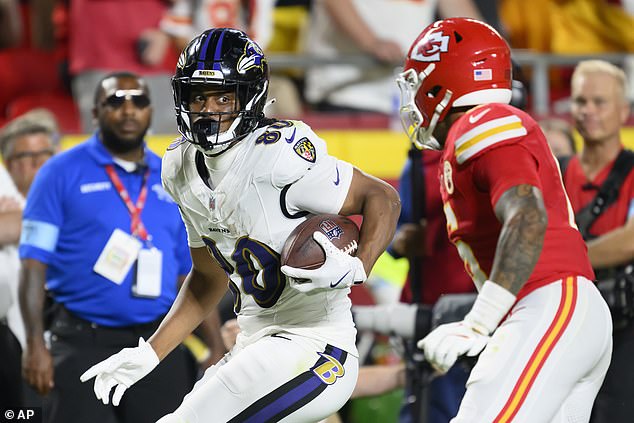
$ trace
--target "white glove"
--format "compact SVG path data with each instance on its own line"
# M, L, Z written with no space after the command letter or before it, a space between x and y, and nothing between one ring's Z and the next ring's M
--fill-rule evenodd
M501 286L491 281L486 281L482 287L471 310L465 317L464 321L440 325L425 337L417 343L418 348L422 349L426 358L434 368L443 373L448 372L460 355L475 356L483 350L490 339L489 335L496 329L500 322L515 303L516 296Z
M290 286L295 289L301 292L306 293L315 289L341 289L349 287L354 284L358 284L364 282L367 278L363 264L359 258L351 256L339 249L321 232L314 232L313 237L324 249L326 258L324 264L316 269L309 270L296 268L288 266L282 266L281 270L285 275L289 277Z
M159 363L159 359L150 344L139 338L139 343L137 347L130 348L126 348L90 368L80 376L80 380L84 382L96 376L94 386L94 391L97 398L101 400L104 404L108 404L111 389L116 386L112 401L113 406L118 406L125 390L152 371Z
M459 356L465 355L470 356L474 356L480 353L484 349L490 338L477 332L463 321L440 325L425 337L417 342L417 346L424 351L425 358L434 368L442 373L446 373L454 364Z

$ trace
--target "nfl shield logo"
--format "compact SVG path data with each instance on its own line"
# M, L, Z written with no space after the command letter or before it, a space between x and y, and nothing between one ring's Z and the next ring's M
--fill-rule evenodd
M343 229L331 220L324 220L319 226L321 230L328 238L331 242L334 238L339 239L343 233Z

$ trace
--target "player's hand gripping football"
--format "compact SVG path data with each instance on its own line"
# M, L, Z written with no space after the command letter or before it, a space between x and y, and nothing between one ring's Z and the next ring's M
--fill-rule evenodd
M118 406L125 390L152 371L159 363L159 359L150 344L139 338L139 346L131 348L126 348L90 368L79 377L83 383L95 376L94 390L96 397L105 404L109 403L111 389L116 386L112 400L113 406Z
M313 239L322 246L324 250L326 258L324 263L320 268L309 270L296 268L288 266L282 266L281 271L289 277L291 287L305 293L317 289L341 289L349 287L354 284L358 284L364 282L367 278L363 264L359 258L351 256L338 248L321 232L313 232Z
M417 346L424 351L425 358L434 368L442 373L446 373L461 355L475 356L483 350L490 339L489 335L493 332L515 303L516 296L504 288L492 281L486 281L483 285L470 312L465 317L463 321L440 325L424 338L418 341Z

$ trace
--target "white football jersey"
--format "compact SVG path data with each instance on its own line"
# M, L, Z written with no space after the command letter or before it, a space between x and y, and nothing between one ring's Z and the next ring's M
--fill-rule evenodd
M234 296L234 306L242 332L237 343L249 343L263 336L283 331L314 338L337 346L356 356L355 338L356 332L351 316L348 289L334 289L303 294L289 287L285 276L280 270L280 253L285 241L292 230L312 214L338 213L347 195L353 174L352 165L328 155L326 144L302 121L278 121L254 132L217 158L206 158L191 144L180 138L169 146L163 158L162 176L164 187L179 205L188 233L189 246L193 248L205 247L230 276L229 286ZM202 180L206 177L212 189Z

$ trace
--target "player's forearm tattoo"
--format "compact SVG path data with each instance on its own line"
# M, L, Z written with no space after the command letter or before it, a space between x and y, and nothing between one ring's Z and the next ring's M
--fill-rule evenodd
M489 278L516 295L532 273L541 252L547 224L547 215L540 192L537 188L530 185L518 185L506 191L500 198L495 207L495 213L503 225L498 241L492 270Z

